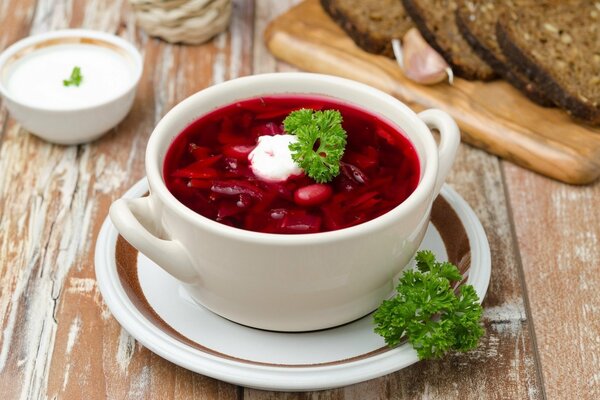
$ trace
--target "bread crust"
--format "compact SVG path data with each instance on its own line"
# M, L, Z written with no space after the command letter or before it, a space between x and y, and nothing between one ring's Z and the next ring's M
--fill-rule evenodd
M418 6L411 0L402 0L405 9L424 38L429 44L433 48L452 66L454 74L469 80L478 80L489 81L497 77L492 68L483 60L481 61L484 68L476 69L463 65L456 59L452 53L440 45L435 34L429 28Z
M345 14L335 6L335 0L319 0L323 8L327 13L350 37L359 47L367 52L386 56L390 58L394 58L391 40L384 40L376 38L369 34L367 30L358 26Z
M461 34L475 52L486 62L491 66L494 71L513 86L522 92L524 95L537 104L544 107L553 107L554 103L539 89L536 84L518 71L513 70L508 64L499 59L495 53L491 50L470 30L469 26L465 21L465 17L461 12L461 7L458 7L455 13L456 24Z
M536 63L528 52L518 46L515 40L511 35L510 29L505 15L499 19L496 28L496 34L500 47L507 58L523 73L530 79L535 82L540 90L550 99L556 104L567 111L572 116L585 122L595 125L600 124L600 108L595 107L580 100L576 94L570 93L559 84L553 77L551 73Z

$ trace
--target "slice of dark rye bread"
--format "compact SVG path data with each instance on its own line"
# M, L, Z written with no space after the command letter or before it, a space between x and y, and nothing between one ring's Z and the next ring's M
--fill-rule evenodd
M457 7L457 1L451 0L402 0L403 5L424 38L451 66L455 75L472 80L489 80L494 79L496 75L492 68L475 53L459 32L455 20L455 14Z
M574 117L592 124L600 124L600 1L566 1L549 9L539 6L524 7L518 10L506 11L500 18L497 25L497 36L500 46L507 58L516 65L556 104L563 108Z
M413 25L411 20L406 13L400 0L320 0L324 9L353 40L357 45L367 52L384 55L393 58L393 52L391 44L391 40L395 38L401 39L404 35Z
M480 57L490 65L495 72L536 103L545 107L554 106L553 102L540 91L535 83L507 60L499 47L496 36L496 27L497 21L502 11L507 8L514 9L535 4L535 0L507 0L503 2L496 0L463 0L458 3L455 17L457 26L460 32L471 47Z

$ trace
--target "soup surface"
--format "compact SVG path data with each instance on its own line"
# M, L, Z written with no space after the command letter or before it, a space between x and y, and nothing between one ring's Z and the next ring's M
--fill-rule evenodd
M371 220L389 211L404 201L416 189L420 174L419 160L413 145L398 129L378 117L355 106L324 97L287 95L248 99L219 108L195 121L176 137L166 154L163 175L167 187L176 198L189 208L208 218L233 227L259 232L291 234L312 233L343 229ZM329 183L319 184L302 173L277 182L260 179L253 173L248 157L256 145L259 137L285 134L282 122L289 113L302 108L321 110L334 109L339 111L344 119L342 125L348 136L340 174Z

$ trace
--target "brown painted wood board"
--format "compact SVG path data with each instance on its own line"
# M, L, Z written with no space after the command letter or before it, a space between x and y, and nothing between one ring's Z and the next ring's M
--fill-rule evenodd
M547 396L551 399L600 399L600 314L600 232L600 211L598 207L600 196L600 182L586 187L570 187L526 172L507 163L504 167L513 217L516 222L515 228L526 279Z
M14 33L11 42L29 33L69 27L82 27L115 33L134 43L144 53L145 69L132 112L118 127L96 142L80 146L56 146L42 141L24 131L11 118L3 125L0 147L0 332L0 397L4 399L54 398L67 399L143 398L148 399L187 398L238 399L238 387L190 372L167 362L136 343L111 316L96 286L93 261L95 239L111 202L144 175L143 160L147 139L156 123L171 107L191 94L217 81L250 71L247 32L236 32L236 45L228 32L205 46L189 47L173 46L148 37L135 28L134 20L127 10L125 1L102 0L94 2L32 2L31 10L24 13L30 20L12 20L15 25L2 25ZM238 29L251 29L253 22L252 3L236 1ZM10 10L25 6L24 2L15 0L5 6Z
M304 70L342 76L366 83L391 94L417 109L433 107L443 109L453 116L462 129L464 141L542 174L568 183L583 184L592 182L600 176L600 128L573 122L567 114L558 109L540 107L531 102L504 81L482 82L455 79L454 85L442 84L431 86L419 85L405 78L394 60L368 53L358 48L353 42L329 17L322 9L318 0L306 0L272 22L265 32L265 39L268 47L275 56Z

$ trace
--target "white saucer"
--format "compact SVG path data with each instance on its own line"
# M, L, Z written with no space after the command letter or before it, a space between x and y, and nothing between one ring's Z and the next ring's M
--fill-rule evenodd
M418 361L416 353L408 343L392 349L386 347L382 338L373 332L373 323L370 315L346 325L321 331L302 333L282 333L259 330L239 325L220 317L193 302L181 288L178 282L121 238L108 218L103 225L96 243L95 263L98 285L105 301L118 322L142 344L158 355L189 370L242 386L271 390L298 391L327 389L344 386L371 379L399 370ZM433 250L439 259L450 260L457 264L482 299L487 291L491 270L491 262L489 246L485 233L475 214L465 201L450 187L444 186L432 212L432 220L421 248ZM124 197L140 197L148 191L147 181L143 179L131 188Z

